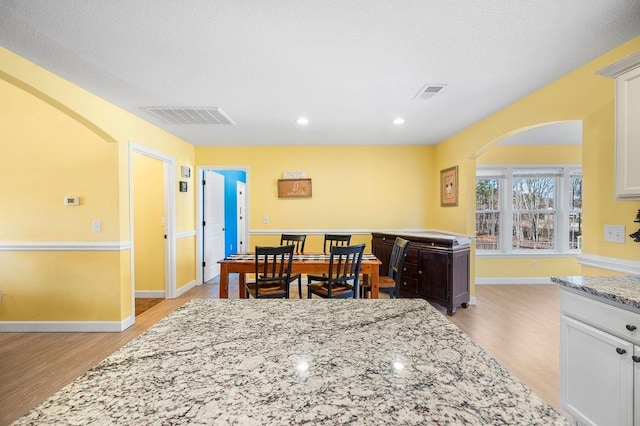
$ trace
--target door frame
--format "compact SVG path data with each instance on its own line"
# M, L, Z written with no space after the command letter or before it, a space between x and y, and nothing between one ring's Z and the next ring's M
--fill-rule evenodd
M243 201L242 207L244 208L243 219L241 223L240 218L239 217L242 213L238 210L236 219L238 223L237 227L238 231L236 237L236 245L239 250L240 246L240 237L243 235L244 239L243 243L244 247L248 247L248 235L247 214L248 210L247 205L247 182L236 182L236 192L237 196L238 206L240 206L239 199L240 201L240 197L238 193L241 187L244 192L242 197ZM239 224L242 223L242 227ZM240 232L242 228L242 232Z
M174 190L176 182L175 172L175 159L171 157L147 147L130 142L129 145L129 231L131 244L130 257L130 263L132 307L132 316L135 316L135 257L134 234L134 190L133 177L133 154L136 153L148 156L162 162L164 167L164 191L165 225L166 238L165 247L165 299L172 299L176 297L176 213L175 209L176 199L176 195Z
M202 223L204 219L203 208L203 171L208 170L243 170L246 174L246 211L245 232L248 239L249 233L249 223L250 199L249 201L250 187L249 183L250 177L250 170L249 166L208 165L196 166L196 255L196 283L199 285L203 284L203 273L202 269L204 236L202 230Z

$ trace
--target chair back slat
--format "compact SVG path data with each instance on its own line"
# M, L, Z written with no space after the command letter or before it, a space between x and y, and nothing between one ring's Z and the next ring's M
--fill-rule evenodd
M353 295L355 298L358 294L359 284L359 277L365 244L350 246L332 246L330 254L327 285L328 296L331 297L332 295L333 286L340 284L343 285L350 285L353 289Z
M256 246L255 251L255 270L256 292L255 296L259 298L261 285L272 283L286 283L286 289L288 290L288 285L290 278L294 249L294 245L287 245L275 247ZM290 297L287 290L286 298Z
M281 246L286 245L294 245L294 254L303 254L305 245L306 238L306 234L281 234L280 244Z
M408 241L402 238L396 237L392 251L390 259L389 267L388 276L393 277L399 272L400 272L406 256L406 250L408 245Z
M323 253L327 254L331 252L332 247L337 246L342 246L342 247L350 245L351 238L351 234L325 234L324 238L323 249Z

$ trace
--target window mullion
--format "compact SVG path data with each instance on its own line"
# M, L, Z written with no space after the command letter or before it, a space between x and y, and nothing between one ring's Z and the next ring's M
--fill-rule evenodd
M559 185L556 213L557 217L558 228L556 232L557 236L557 245L556 249L561 252L569 252L569 224L570 202L569 198L570 190L570 169L565 167L563 170L563 175Z
M513 235L512 237L513 229L513 169L510 167L506 167L504 181L501 203L502 201L502 209L503 213L502 218L502 226L501 239L502 251L506 253L511 253L513 249Z

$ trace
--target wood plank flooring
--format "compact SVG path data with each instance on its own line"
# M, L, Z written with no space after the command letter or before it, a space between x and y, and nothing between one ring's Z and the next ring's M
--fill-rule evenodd
M193 288L178 298L161 302L137 316L135 325L121 333L0 333L0 426L8 425L93 366L142 333L188 300L195 298L217 298L219 287L217 281ZM454 317L447 317L528 386L554 407L558 408L558 343L559 291L556 285L485 285L477 287L478 305L464 309L460 308ZM232 297L237 297L237 279L231 279L229 293ZM292 297L297 297L297 288L292 283Z
M454 316L448 318L524 383L554 408L559 409L559 333L560 291L557 285L482 285L476 287L478 305L466 309L459 308Z

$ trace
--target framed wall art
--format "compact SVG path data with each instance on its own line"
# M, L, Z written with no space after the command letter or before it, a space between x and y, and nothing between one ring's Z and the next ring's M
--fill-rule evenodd
M307 198L312 196L312 192L311 179L278 179L278 198Z
M441 206L445 207L448 206L458 206L458 167L454 166L440 171L440 184Z

